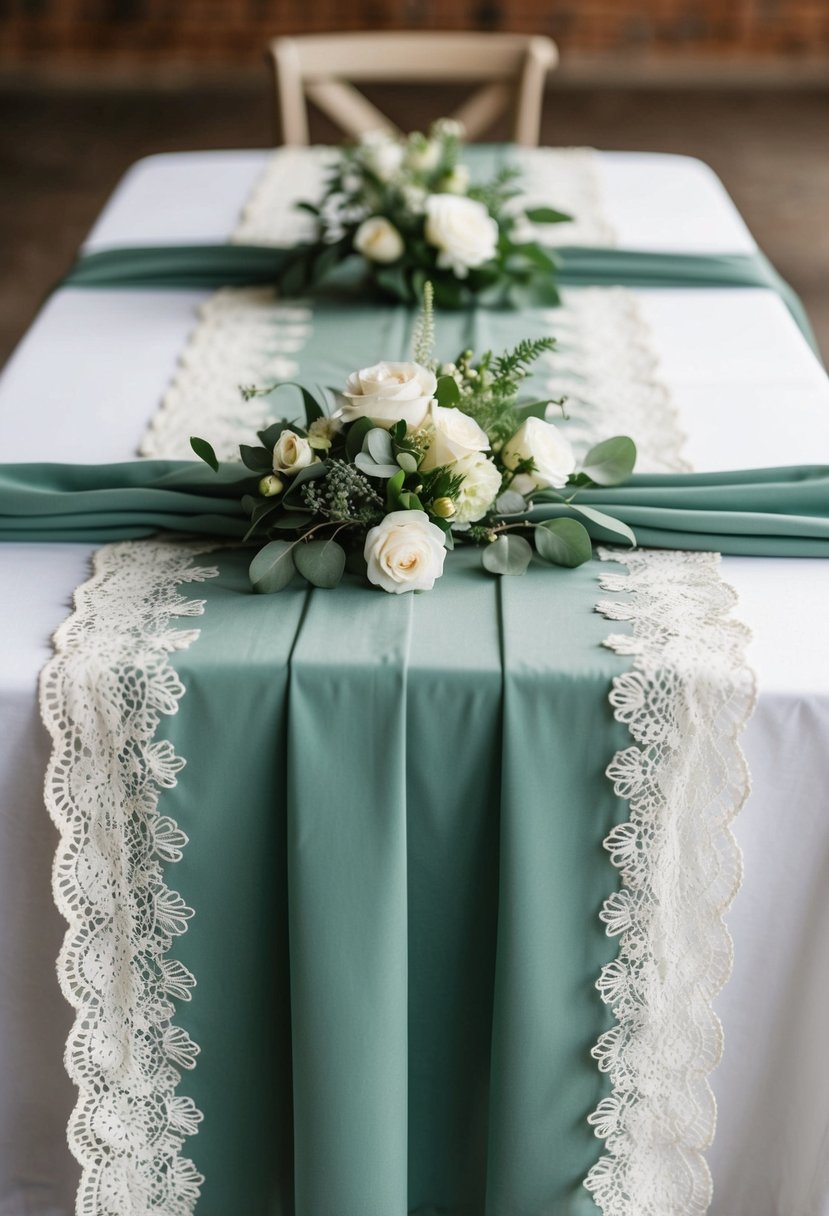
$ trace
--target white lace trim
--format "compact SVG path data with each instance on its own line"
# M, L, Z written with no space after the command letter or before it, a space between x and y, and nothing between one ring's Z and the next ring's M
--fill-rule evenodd
M250 436L275 419L273 401L259 396L244 401L239 385L265 383L297 377L299 367L291 356L301 349L312 330L313 314L304 304L281 304L271 288L225 288L212 295L204 304L171 383L140 445L140 455L184 460L193 456L189 441L195 429L209 438L221 460L235 459L241 437ZM682 453L685 441L668 389L660 379L651 336L634 295L625 288L574 288L564 293L562 306L547 313L545 319L558 342L557 350L544 358L549 371L544 384L551 397L567 397L567 433L579 455L599 439L619 433L631 434L638 446L637 469L642 472L682 471L690 468Z
M618 1023L601 1037L593 1053L614 1087L589 1119L597 1136L605 1140L605 1152L584 1182L605 1216L704 1216L711 1201L711 1177L703 1155L715 1131L716 1107L707 1077L722 1055L722 1031L711 1003L731 973L732 945L723 917L741 882L741 856L729 825L749 794L748 770L737 740L755 704L754 677L745 660L748 630L729 615L737 597L719 576L719 555L654 551L600 552L602 559L623 562L628 573L603 575L601 588L627 597L600 602L596 609L609 619L632 622L633 633L608 637L606 644L617 654L633 657L633 669L615 678L610 699L617 720L627 725L635 744L616 754L607 771L617 794L629 802L630 820L612 830L604 843L621 877L621 889L606 900L601 915L608 934L619 937L619 956L603 968L597 987Z
M527 239L538 239L547 245L615 245L617 236L604 208L597 168L597 152L588 148L513 148L509 158L521 169L519 202L526 206L548 205L573 215L574 221L555 225L538 226L526 223ZM298 201L318 201L323 195L328 172L337 155L328 147L278 149L270 154L258 182L244 207L240 221L231 239L235 243L287 246L315 239L314 218L295 208Z
M278 149L270 153L263 170L243 209L240 221L231 238L232 243L268 245L286 247L316 239L316 226L313 217L297 208L296 204L302 201L317 202L324 193L328 171L336 161L336 151L330 147L288 148Z
M77 1015L64 1052L67 1070L80 1092L68 1129L69 1147L83 1169L76 1205L77 1216L192 1216L203 1178L181 1151L185 1137L195 1133L202 1116L191 1099L176 1093L182 1070L192 1068L199 1048L173 1020L174 1001L189 1000L195 977L169 954L174 939L186 931L192 911L166 883L163 866L178 861L188 838L169 817L158 814L159 791L174 786L183 763L169 743L155 738L162 715L174 714L185 690L167 655L190 646L199 630L172 628L171 618L201 614L204 602L183 597L177 586L210 578L218 571L196 565L194 559L217 544L165 541L113 543L96 552L93 576L75 592L74 611L54 636L55 653L41 673L40 712L53 741L45 788L46 805L61 835L53 871L54 899L69 924L57 965L61 989Z
M573 221L552 225L528 225L528 237L550 246L580 245L599 246L614 246L617 242L616 231L605 211L598 171L598 154L592 148L515 148L510 155L522 172L517 184L521 191L519 202L524 207L547 205L574 216Z
M682 454L686 440L670 392L659 376L659 360L654 348L651 333L633 293L623 287L566 289L563 293L563 306L547 313L550 330L557 340L557 349L542 358L550 372L545 385L552 398L566 397L567 433L578 455L599 439L622 433L632 436L638 446L637 472L689 471L690 466Z
M172 381L141 443L139 452L143 456L185 460L194 457L189 441L194 429L209 438L220 460L236 459L240 440L274 420L268 400L258 396L245 401L239 387L296 378L299 366L291 356L301 349L311 332L312 312L301 303L279 303L272 288L223 288L212 295L200 307L199 318L183 352Z

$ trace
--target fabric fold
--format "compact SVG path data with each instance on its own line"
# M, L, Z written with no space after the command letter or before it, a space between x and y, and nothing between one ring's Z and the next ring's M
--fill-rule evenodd
M413 603L349 587L347 604L338 596L339 621L325 593L312 593L290 658L287 793L296 1216L406 1216L408 1209L408 964L406 741L406 698L409 638Z
M79 288L123 288L214 289L225 286L275 285L297 248L230 243L117 247L82 254L59 286ZM683 254L601 247L564 246L553 251L558 265L556 280L561 286L696 287L758 287L772 290L780 296L816 355L819 348L801 300L759 250L751 254ZM350 290L346 272L338 290Z
M257 479L239 465L223 464L218 475L197 462L155 460L106 465L0 465L0 541L75 541L98 542L147 537L159 531L241 538L250 524L239 504L240 495L253 489ZM829 466L813 465L694 474L682 473L635 475L622 487L579 491L574 502L614 515L634 528L641 546L716 551L730 555L829 557ZM527 517L532 523L570 513L557 494L541 494ZM584 518L594 540L615 542L619 538L601 525Z

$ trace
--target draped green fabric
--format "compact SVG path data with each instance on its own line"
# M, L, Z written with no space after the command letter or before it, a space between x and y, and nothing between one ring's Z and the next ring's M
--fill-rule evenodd
M196 462L145 460L106 465L18 464L0 465L0 541L39 541L58 540L99 542L146 537L158 532L189 533L241 539L250 523L239 506L239 495L255 487L257 479L239 465L225 464L218 475ZM579 491L576 502L608 512L632 526L641 545L674 549L715 550L726 554L807 557L829 557L829 466L819 465L709 473L635 475L622 487ZM541 493L526 517L534 522L568 513L565 507ZM613 540L613 535L588 519L582 520L597 540Z
M243 552L219 554L220 577L198 586L207 603L198 644L172 657L188 693L163 729L188 766L161 804L191 838L170 880L197 912L174 952L198 977L193 999L175 1015L202 1048L197 1067L181 1084L204 1112L204 1123L187 1148L206 1178L199 1216L405 1216L597 1216L582 1180L601 1150L585 1119L607 1089L589 1050L609 1021L593 983L615 951L596 914L617 881L600 841L625 814L602 770L627 734L611 717L606 689L626 662L600 645L609 627L592 609L600 594L595 563L572 572L536 568L515 581L486 578L473 551L456 552L433 593L398 597L375 591L350 574L334 592L311 590L297 581L277 597L250 595Z
M293 251L289 249L242 244L200 245L181 245L111 248L82 255L63 281L62 286L90 288L169 288L212 289L224 286L263 285L275 283ZM556 280L563 286L616 285L635 287L765 287L780 295L814 351L818 353L817 343L801 300L760 251L750 254L683 254L607 248L563 247L555 251L560 264Z

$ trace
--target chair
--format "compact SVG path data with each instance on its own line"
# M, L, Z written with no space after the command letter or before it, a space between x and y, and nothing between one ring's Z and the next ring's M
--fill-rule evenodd
M439 80L457 82L486 81L452 116L463 123L468 138L475 139L512 104L514 142L527 146L537 146L545 77L558 60L557 45L548 37L507 33L403 32L398 31L279 37L269 44L276 78L277 105L284 144L304 146L309 143L306 97L354 139L376 129L399 135L398 128L348 81L382 81L430 83Z

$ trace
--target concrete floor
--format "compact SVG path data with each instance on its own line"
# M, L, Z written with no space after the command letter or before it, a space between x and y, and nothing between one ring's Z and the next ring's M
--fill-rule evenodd
M139 156L169 150L266 146L274 141L269 90L263 79L226 86L113 91L41 90L0 85L0 365L32 319L46 293L71 262L74 252L124 170ZM551 144L587 144L606 149L669 151L694 155L710 163L724 181L764 250L804 299L829 363L829 91L728 91L572 89L550 90L546 101L542 141ZM431 97L427 113L407 90L386 90L372 94L397 118L404 106L409 126L423 126L434 113L448 112L455 99L452 92ZM325 141L333 132L321 120L312 136Z

